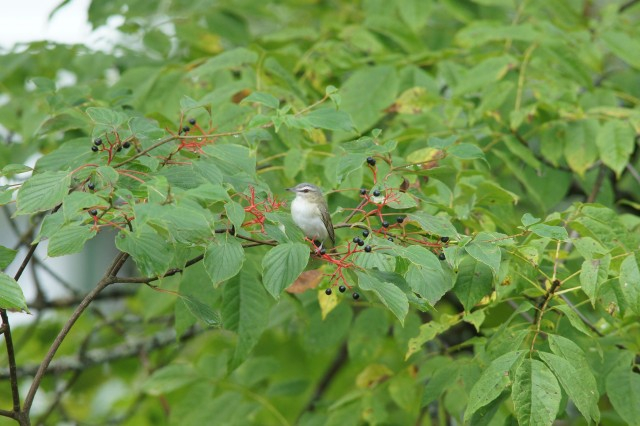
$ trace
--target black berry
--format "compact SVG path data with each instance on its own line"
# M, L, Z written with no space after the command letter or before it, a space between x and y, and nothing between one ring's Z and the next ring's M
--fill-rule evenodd
M97 146L101 145L102 143L102 139L100 138L98 138L94 140L94 144Z
M403 223L404 219L404 217L400 216L399 215L396 219L396 222L400 224Z
M371 253L372 249L370 245L368 245L364 247L365 252L369 253L370 251Z
M366 195L368 191L367 190L366 188L361 188L360 190L360 194L362 195Z
M346 291L346 287L344 285L340 285L342 286L338 286L340 287L338 288L341 293L344 293Z
M184 126L182 129L183 133L184 131L185 133L190 131L190 127L188 126Z
M122 148L128 149L131 145L129 141L125 141L127 142L124 142L122 146L124 147Z
M90 211L89 209L89 214L92 216L97 216L98 212L96 209L91 209Z
M120 152L122 150L122 146L120 145L119 145L116 150L118 152Z
M320 255L325 255L326 253L326 249L323 248L319 251Z
M87 185L88 189L90 190L94 190L95 188L95 184L91 182L90 181Z
M440 260L444 261L446 258L445 254L443 252L439 254L438 257Z
M357 244L360 246L362 246L366 243L364 241L360 239Z
M385 221L382 222L382 227L386 228L389 227L389 222Z
M195 118L190 118L188 121L191 125L195 125L196 124L196 120Z
M391 237L388 237L388 239L391 243L392 242L395 240Z
M381 192L378 190L374 190L373 193L374 196L377 197L381 195Z
M94 145L94 146L91 147L91 150L94 152L98 152L99 148L98 147Z
M352 296L354 300L358 300L360 297L359 293L355 292L352 295Z
M446 243L449 241L449 237L441 237L441 242Z
M367 163L371 166L375 166L376 162L376 160L372 157L367 157L366 162L367 160Z
M364 230L362 233L365 238L369 236L369 232L368 230Z
M325 294L329 296L330 294L331 296L332 292L331 288L327 288L325 291Z
M362 240L358 237L354 237L352 241L357 244Z

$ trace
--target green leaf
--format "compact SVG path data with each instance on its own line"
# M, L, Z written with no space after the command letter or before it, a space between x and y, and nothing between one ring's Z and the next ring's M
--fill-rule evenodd
M570 306L566 305L557 305L552 308L560 311L565 314L570 323L574 328L588 336L592 338L590 331L574 310Z
M612 30L605 31L601 36L602 39L612 52L621 59L637 69L640 69L640 59L636 53L636 52L640 51L640 42L637 37L633 37L625 33L611 29Z
M580 273L580 279L581 287L585 294L589 297L591 303L594 308L598 294L599 287L607 280L611 261L611 255L607 255L600 259L590 259L583 261Z
M637 425L640 418L640 404L637 403L640 401L640 374L634 373L628 365L620 365L613 369L606 378L606 389L608 397L616 411L628 425Z
M96 195L84 192L75 191L64 197L63 202L63 207L62 207L65 220L68 222L79 217L88 218L86 210L89 208L98 207L109 208L109 202Z
M240 272L245 259L244 250L240 242L232 238L219 238L209 245L205 251L204 262L206 270L214 285L216 285L233 277Z
M173 247L167 241L148 225L136 228L135 232L121 231L116 240L116 247L121 250L131 255L142 274L148 276L161 275L169 268L174 257Z
M410 246L405 248L399 247L395 249L398 254L411 262L405 277L411 289L429 302L433 307L454 285L453 277L446 273L442 266L442 262L431 251L419 246Z
M617 177L620 178L628 163L635 146L635 133L629 124L620 120L613 120L607 122L599 128L596 143L603 163L609 167L615 172Z
M332 130L338 130L349 131L354 130L354 125L351 120L351 117L345 112L336 110L329 108L322 108L311 111L302 118L312 126L318 128Z
M267 290L274 298L279 299L281 292L295 281L305 268L309 260L310 250L307 245L299 243L288 243L278 245L269 251L262 260L263 274L263 282Z
M551 371L541 361L525 358L516 371L513 383L512 396L515 411L519 425L551 425L556 418L561 400L561 390L557 380Z
M67 194L71 181L71 176L68 172L46 172L34 175L24 183L18 191L17 200L17 215L28 214L48 210L58 205Z
M541 219L533 217L530 213L526 213L522 216L521 221L521 223L526 227L528 227L541 221Z
M218 327L222 324L219 315L207 304L202 302L194 297L188 295L180 294L179 296L191 314L209 327Z
M431 321L420 326L419 332L418 336L409 339L407 351L405 355L405 360L409 359L413 354L419 351L424 344L434 339L439 334L449 329L451 324L442 324L435 321Z
M17 251L0 245L0 269L4 269L8 267L8 266L14 259L17 253Z
M187 364L171 364L154 371L152 375L142 383L142 390L146 393L153 396L159 396L181 388L190 384L200 379L200 375L196 372L194 368Z
M570 361L554 354L543 352L537 352L541 358L553 372L560 382L565 391L588 422L594 421L597 424L600 418L600 413L597 405L599 397L596 381L593 375L587 370L580 370L573 365Z
M565 227L557 226L552 226L544 224L535 224L527 228L532 232L542 237L552 238L553 239L563 241L567 240L569 237Z
M454 145L446 149L447 153L463 160L485 159L484 153L478 146L467 143L462 143L460 144Z
M454 289L454 292L463 305L466 312L469 312L480 300L491 292L493 277L491 269L484 264L469 256L465 256L459 264L457 277Z
M509 352L495 359L491 363L484 371L478 380L471 389L469 397L469 401L464 416L465 420L469 420L473 414L482 407L487 405L497 398L507 387L511 386L512 382L509 372L512 367L523 355L523 350Z
M363 131L374 125L384 115L384 109L393 103L396 96L398 84L397 74L394 67L386 65L366 67L356 70L342 86L340 93L342 98L341 109L352 117L353 123L358 130Z
M28 313L29 312L24 295L18 283L14 279L2 272L0 272L0 308L4 309L24 311Z
M455 228L451 223L449 219L443 216L435 216L422 212L416 212L407 215L408 220L416 221L423 230L435 236L444 236L452 238L457 238L458 234Z
M0 187L0 206L2 206L7 204L13 200L13 193L19 188L15 188L5 189Z
M194 69L191 73L194 76L205 76L210 75L219 70L226 69L237 69L241 67L255 63L258 59L258 54L248 49L242 47L226 51L217 55L210 59L200 66Z
M103 126L112 128L116 128L122 124L126 121L126 115L113 110L108 108L94 107L90 107L85 110L88 116L93 120L95 124Z
M276 109L279 107L280 101L274 96L268 93L258 92L253 92L241 101L241 103L247 103L252 102L264 105L270 108Z
M480 262L488 266L496 275L500 267L501 257L501 251L499 246L493 243L479 241L476 239L464 247L467 253Z
M86 242L97 234L97 230L90 225L75 222L63 226L49 238L48 251L48 255L52 257L61 256L82 251Z
M564 156L571 169L581 176L584 176L586 170L590 168L598 158L598 152L595 140L599 130L599 126L597 120L586 120L570 123L567 130L567 142L564 148Z
M268 324L270 305L270 299L264 288L259 282L257 273L253 268L245 269L239 275L225 284L223 292L223 306L222 311L224 322L224 327L237 333L238 338L232 362L232 368L244 361L259 339Z
M407 297L404 292L393 283L380 280L378 276L364 272L356 271L358 278L358 285L362 290L374 292L382 302L400 321L404 326L404 320L408 312L409 305Z
M640 315L640 272L637 260L634 254L631 254L624 259L620 267L620 271L619 284L628 306L636 315Z
M245 211L243 207L238 203L234 201L230 201L225 204L225 211L228 218L232 224L237 229L241 228L245 218Z

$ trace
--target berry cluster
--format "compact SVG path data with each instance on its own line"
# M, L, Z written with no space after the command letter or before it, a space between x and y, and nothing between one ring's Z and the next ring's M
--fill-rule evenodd
M119 135L116 131L111 133L104 133L105 142L101 137L96 138L93 142L91 149L94 152L100 152L104 151L108 152L109 157L108 158L107 164L110 164L114 157L116 153L120 152L123 149L127 149L131 147L131 138L123 140L121 140Z

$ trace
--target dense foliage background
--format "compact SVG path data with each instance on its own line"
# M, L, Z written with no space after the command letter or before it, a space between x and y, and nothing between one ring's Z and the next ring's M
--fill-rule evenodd
M16 244L0 249L0 295L4 341L0 394L1 421L52 424L257 424L343 425L358 424L550 424L557 418L569 424L640 424L640 285L639 256L640 1L592 0L530 1L525 0L201 1L92 0L88 19L96 28L119 16L122 41L107 52L41 42L20 46L0 56L0 202ZM286 188L306 180L324 188L336 226L337 252L318 257L289 218ZM50 267L53 258L80 252L86 255L63 271ZM35 275L35 298L26 301L20 288L25 269Z

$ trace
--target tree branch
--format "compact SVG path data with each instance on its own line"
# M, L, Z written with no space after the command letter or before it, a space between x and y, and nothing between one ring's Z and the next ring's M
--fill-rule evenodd
M620 6L618 10L618 13L622 13L626 11L628 9L639 3L640 3L640 0L630 0Z
M313 394L300 414L299 418L305 413L309 411L313 411L317 402L321 399L334 378L344 364L348 354L347 351L347 347L346 343L343 343L332 362L318 383Z
M102 348L89 350L81 357L71 356L63 357L51 363L44 374L61 374L69 372L80 372L93 366L109 362L132 357L144 352L149 352L164 348L177 342L175 330L170 328L158 332L149 338L137 340L127 341L122 344L107 348ZM19 374L26 376L33 376L37 374L41 366L37 364L33 364L19 368ZM191 339L204 331L202 328L193 328L180 338L181 342ZM0 370L0 380L6 380L9 376L9 372L6 370Z
M122 267L128 258L128 254L120 252L116 257L103 277L92 291L88 293L67 321L52 344L36 373L33 381L25 399L22 413L27 417L31 407L36 393L48 367L60 346L77 320L88 306L97 296L97 295L109 285L115 282L114 278L117 273Z

